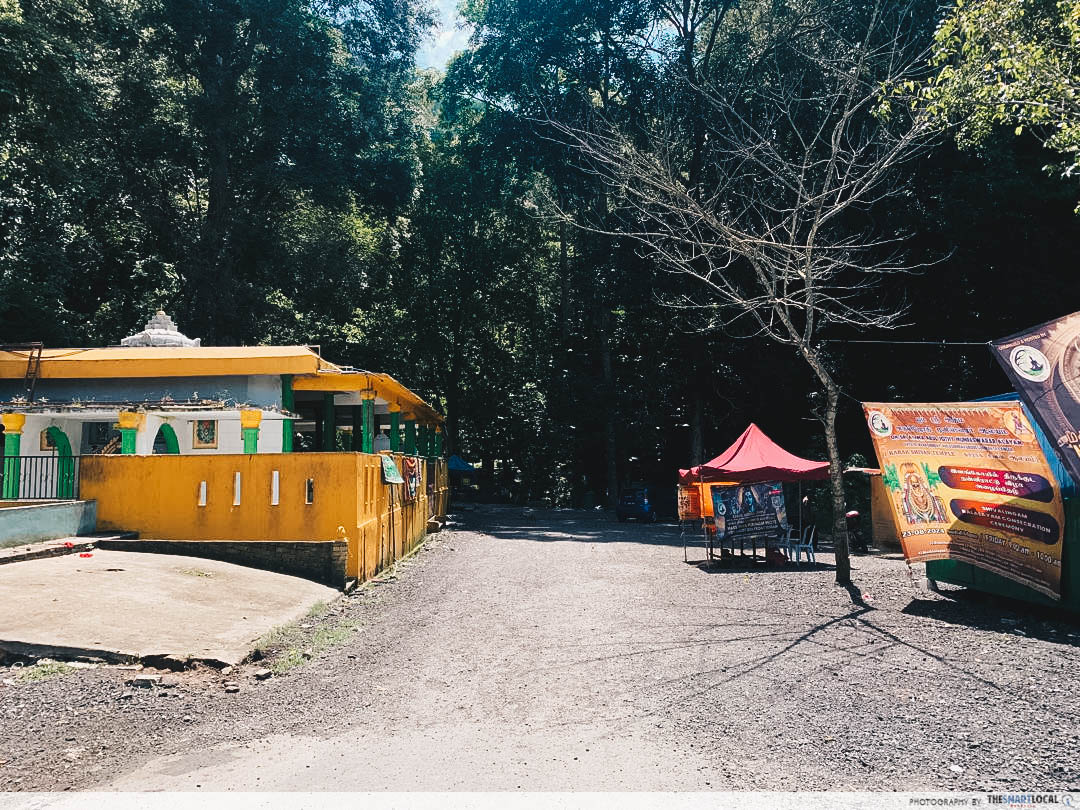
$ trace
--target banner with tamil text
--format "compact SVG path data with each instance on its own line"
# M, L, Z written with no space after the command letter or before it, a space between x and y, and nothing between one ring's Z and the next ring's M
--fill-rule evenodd
M679 485L677 493L678 519L682 521L698 520L702 518L700 485L696 484Z
M993 403L863 404L905 557L910 561L954 559L988 570L1055 598L1060 598L1061 563L1064 516L1060 491L1032 428L1018 402Z

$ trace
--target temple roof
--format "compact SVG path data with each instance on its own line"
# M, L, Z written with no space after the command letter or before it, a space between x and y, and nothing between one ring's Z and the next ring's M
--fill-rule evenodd
M337 369L307 346L181 347L122 346L107 348L44 349L41 354L40 379L144 378L251 375L313 374L322 369ZM32 350L0 351L0 379L21 379L25 377Z
M154 316L147 323L143 331L127 337L121 340L121 346L128 347L198 347L201 343L201 339L191 339L179 332L173 320L162 310L158 310Z
M374 391L378 399L419 420L441 422L443 417L415 393L388 374L362 371L333 364L323 359L316 350L308 346L201 346L199 339L191 339L179 332L171 318L159 310L142 331L123 339L120 347L52 349L40 349L40 367L37 367L37 349L10 348L0 351L0 380L23 380L35 375L40 380L70 380L222 377L227 376L291 376L294 390L330 393L350 393Z

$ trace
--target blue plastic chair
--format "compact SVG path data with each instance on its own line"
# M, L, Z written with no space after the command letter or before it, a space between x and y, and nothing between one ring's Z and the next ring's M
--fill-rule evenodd
M799 564L802 553L806 553L807 561L816 564L815 552L813 543L816 530L816 526L811 525L805 528L801 539L798 538L796 532L796 543L792 549L792 557L797 565Z
M799 533L797 528L789 526L786 529L786 536L782 538L779 544L785 553L789 561L794 559L795 552L799 545Z

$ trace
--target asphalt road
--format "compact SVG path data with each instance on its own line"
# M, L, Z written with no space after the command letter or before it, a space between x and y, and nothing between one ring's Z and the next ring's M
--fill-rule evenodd
M898 559L855 558L855 590L837 588L825 553L815 569L709 568L685 563L675 527L619 524L590 513L530 511L505 508L472 512L435 538L391 580L341 600L323 625L355 624L347 640L283 675L256 683L247 672L233 673L242 691L225 695L217 673L184 674L178 687L121 698L123 673L102 669L2 689L0 786L6 789L374 790L1065 789L1080 786L1080 689L1080 628L987 603L923 593Z

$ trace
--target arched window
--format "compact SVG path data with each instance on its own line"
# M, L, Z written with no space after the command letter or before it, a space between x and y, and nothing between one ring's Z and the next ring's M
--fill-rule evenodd
M179 454L179 445L177 437L172 427L167 422L160 425L154 441L153 448L153 454Z
M50 426L42 432L47 441L41 443L55 450L58 458L56 480L57 489L56 494L57 499L67 499L74 498L75 486L75 463L72 457L71 446L68 438L64 431L55 426Z

